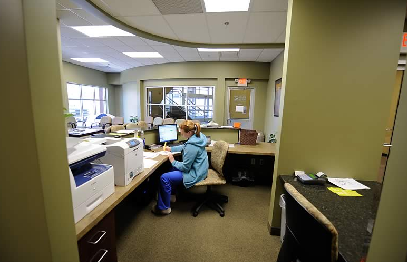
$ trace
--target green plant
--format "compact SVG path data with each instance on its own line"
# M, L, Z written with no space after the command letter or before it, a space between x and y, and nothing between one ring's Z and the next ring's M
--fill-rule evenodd
M130 122L135 123L139 122L138 121L138 116L130 116Z
M64 117L66 118L74 116L74 115L68 112L69 113L65 112L69 110L65 108L63 108L64 110Z

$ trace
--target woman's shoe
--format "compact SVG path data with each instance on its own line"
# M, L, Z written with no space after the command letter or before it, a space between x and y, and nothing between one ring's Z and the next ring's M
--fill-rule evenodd
M152 212L157 215L169 215L171 212L171 208L170 208L163 210L159 209L157 205L154 205L152 208Z

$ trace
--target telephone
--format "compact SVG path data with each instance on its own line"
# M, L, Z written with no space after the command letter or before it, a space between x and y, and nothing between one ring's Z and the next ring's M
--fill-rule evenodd
M317 176L313 174L306 174L305 173L297 175L298 182L299 181L304 184L319 185L323 185L327 182L327 178L323 176Z

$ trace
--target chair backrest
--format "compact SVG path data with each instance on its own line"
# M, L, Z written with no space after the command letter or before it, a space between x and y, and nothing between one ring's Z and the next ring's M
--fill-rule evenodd
M163 125L170 124L174 124L175 122L173 118L166 118L164 119L163 120Z
M66 123L76 123L76 120L74 116L70 116L66 118Z
M103 116L100 121L101 126L102 125L107 124L111 124L112 122L112 118L108 116Z
M160 117L155 117L153 121L153 126L163 125L161 124L163 124L163 119Z
M122 125L113 125L108 128L110 128L110 132L116 132L116 131L125 129L126 128Z
M185 121L185 119L177 119L175 122L179 128L180 124L181 126L181 123Z
M138 123L129 123L125 125L125 129L130 130L134 130L139 129Z
M124 123L124 118L122 117L113 117L112 121L112 125L123 125Z
M336 262L338 258L338 234L333 224L314 206L291 185L285 182L284 186L288 194L285 195L286 209L286 227L294 237L297 244L295 248L298 252L298 258L303 262L318 262L327 261Z
M223 175L222 171L225 160L227 153L229 147L227 142L220 140L213 145L213 147L211 153L211 164L212 168L220 174Z
M153 117L149 116L147 116L145 120L146 123L148 124L152 124L153 122Z

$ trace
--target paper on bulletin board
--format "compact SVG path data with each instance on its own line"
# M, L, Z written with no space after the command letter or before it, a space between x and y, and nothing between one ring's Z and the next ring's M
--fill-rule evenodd
M329 190L334 193L340 196L362 196L362 195L355 191L351 190L347 190L337 187L328 187L328 191Z
M248 119L249 117L250 101L250 94L251 90L249 89L233 89L231 90L230 91L229 110L230 118L233 119Z

